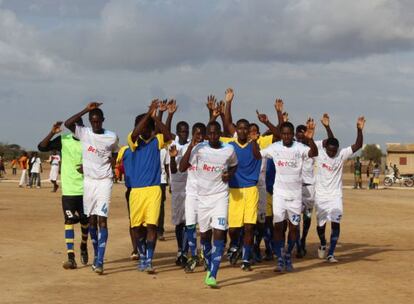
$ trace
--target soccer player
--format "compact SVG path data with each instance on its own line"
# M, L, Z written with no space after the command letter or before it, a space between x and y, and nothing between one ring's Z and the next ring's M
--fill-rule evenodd
M53 184L53 188L52 192L56 192L59 187L59 186L57 183L57 179L59 174L59 170L60 162L61 161L60 156L57 152L56 150L52 150L52 154L50 155L49 160L48 160L51 166L50 170L49 179L52 183Z
M56 122L52 127L51 131L47 135L38 145L39 151L46 152L53 150L60 151L62 156L61 169L62 205L65 227L65 239L68 259L63 264L63 268L68 269L75 269L77 266L75 259L74 246L74 240L75 234L74 229L74 225L79 222L81 226L81 235L82 235L80 247L81 263L86 266L88 262L87 240L88 238L88 219L83 210L83 176L79 169L82 164L82 147L80 141L71 134L63 134L52 139L56 135L62 131L61 126L63 122ZM83 125L82 118L76 124Z
M103 103L91 102L81 111L65 121L65 126L73 132L75 137L79 139L82 145L82 149L84 181L84 193L83 200L84 212L89 218L89 230L94 248L94 252L95 256L92 268L97 274L103 274L104 270L104 257L108 236L107 218L109 213L113 180L113 172L112 168L114 167L118 150L118 136L113 132L103 128L104 116L103 111L99 108ZM79 119L88 112L91 127L86 127L75 124ZM98 234L98 224L99 226L99 237Z
M296 254L296 258L302 258L307 254L306 245L306 240L309 229L311 225L311 218L314 205L315 193L315 188L314 167L315 161L312 157L304 161L302 173L302 209L303 231L301 235L299 228L297 235L296 248L297 253ZM298 142L308 145L305 137L306 127L305 125L298 125L296 129L295 137ZM327 132L328 138L333 138L334 136L330 127L330 120L329 116L326 112L322 117L321 122Z
M136 117L134 130L128 135L128 144L131 151L131 165L134 169L130 171L130 182L131 190L129 199L131 228L133 228L140 256L139 270L149 273L155 273L152 263L157 235L157 226L160 212L161 198L160 180L161 176L160 150L164 148L172 140L172 136L168 129L158 118L156 114L159 106L159 100L153 100L147 112ZM154 134L155 126L159 129L161 133Z
M31 189L33 185L36 184L36 188L41 188L41 178L40 174L42 171L43 173L41 160L37 152L33 152L33 155L30 160L31 167L30 170L31 175L30 176L29 182L29 186Z
M21 175L19 183L19 187L21 188L27 185L28 185L28 176L27 172L28 164L28 155L26 151L24 151L20 157L18 161L20 169L21 169Z
M331 263L338 262L334 255L335 248L340 235L340 223L343 213L342 188L342 178L343 166L346 160L362 147L363 143L363 135L362 131L365 124L365 117L359 117L357 121L357 136L356 141L352 146L339 150L339 141L335 138L328 138L325 143L318 141L318 147L319 153L316 159L317 166L315 203L317 222L317 230L320 241L320 246L318 249L318 257L322 259L326 257L326 247L325 230L327 221L331 221L331 230L330 245L326 260Z
M274 238L274 251L277 257L277 263L276 272L289 271L293 271L291 256L295 243L302 206L302 170L304 161L308 158L317 156L318 151L313 139L315 124L312 119L308 119L307 126L307 130L305 134L308 140L309 147L306 146L293 140L294 136L294 126L289 122L282 123L280 127L281 136L282 140L275 143L260 151L262 157L270 158L274 161L276 168L276 172L274 185L273 206ZM289 229L287 250L283 257L282 253L285 246L284 225L286 217L288 220Z
M205 279L205 284L213 288L217 287L217 274L224 250L224 243L227 224L229 188L228 183L236 171L237 165L237 158L233 146L220 142L221 127L219 123L215 121L207 124L207 132L208 142L203 142L198 144L194 137L192 141L180 162L179 170L183 172L192 166L196 166L197 189L199 206L198 212L199 224L204 255L208 265L207 275ZM211 244L212 236L214 239L213 248Z

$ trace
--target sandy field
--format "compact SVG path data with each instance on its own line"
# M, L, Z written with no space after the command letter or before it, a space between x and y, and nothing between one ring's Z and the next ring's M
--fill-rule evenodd
M128 222L123 183L114 185L109 222L109 237L106 255L105 275L100 276L92 272L90 265L82 266L78 259L78 270L63 270L62 263L66 257L63 217L61 208L60 193L51 193L51 184L45 181L41 189L18 189L16 181L0 179L0 303L197 303L398 303L412 303L414 276L413 252L414 248L414 193L413 189L354 190L344 189L344 216L341 228L341 235L336 254L340 262L336 264L327 264L317 258L317 237L314 220L308 237L308 255L303 260L294 259L295 272L287 274L277 274L272 271L276 262L265 262L255 265L252 272L243 272L237 267L231 267L224 258L218 276L220 289L212 290L203 285L204 274L200 266L193 274L187 274L174 264L176 249L173 228L170 223L170 200L166 204L166 241L157 243L154 265L157 272L154 276L136 271L136 262L129 260L131 248L128 230ZM77 258L80 241L80 227L76 226L76 242ZM88 247L92 256L92 246L89 242Z

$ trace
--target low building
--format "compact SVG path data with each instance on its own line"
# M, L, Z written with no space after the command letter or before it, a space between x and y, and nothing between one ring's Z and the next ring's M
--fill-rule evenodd
M414 174L414 144L387 143L387 161L386 165L389 167L395 164L399 170L400 174Z

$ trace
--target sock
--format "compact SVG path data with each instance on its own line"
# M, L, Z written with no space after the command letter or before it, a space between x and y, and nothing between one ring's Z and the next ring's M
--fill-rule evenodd
M211 261L212 250L212 246L211 241L201 240L201 244L205 261L206 261L207 267L207 269L210 269Z
M251 252L252 246L248 245L244 245L243 247L242 258L243 262L248 262L248 263L250 262Z
M182 253L183 246L182 248L183 242L183 224L180 224L175 226L175 233L177 245L178 252L181 253Z
M306 248L306 238L311 225L311 218L307 216L305 216L303 222L303 231L301 241L302 248Z
M197 255L197 247L196 230L195 225L190 225L192 226L186 226L186 233L188 241L189 249L190 247L191 256L194 257Z
M334 255L334 251L336 247L338 239L339 239L340 229L339 224L335 225L331 225L333 226L332 228L330 240L330 245L328 253L328 256L332 255L332 256Z
M65 239L68 257L68 259L74 259L74 225L72 224L65 224Z
M137 249L139 253L140 257L140 260L143 261L146 257L146 242L145 238L141 237L143 238L138 239L137 242Z
M183 255L187 256L189 248L189 246L187 234L186 227L187 226L183 225L183 234L182 247L182 251Z
M88 237L89 225L87 224L81 224L81 231L82 235L81 242L81 250L86 250L87 248L87 241Z
M287 255L288 254L290 255L292 251L295 246L296 240L294 240L288 239Z
M147 263L152 261L154 253L155 246L155 242L147 240L146 245L146 257Z
M265 230L264 237L263 237L267 253L272 251L272 229L270 227L266 227Z
M233 247L234 247L238 248L239 242L239 238L235 238L237 239L231 239L230 242L230 248Z
M273 241L272 244L274 254L276 255L278 259L281 259L282 257L282 251L284 246L284 242L283 240L279 240L277 241Z
M218 277L217 276L217 274L220 264L221 260L224 250L224 240L215 240L214 243L211 256L210 276L214 278Z
M89 231L94 250L94 257L97 257L98 255L98 241L97 228L92 226L90 228L89 226Z
M325 229L325 225L323 226L317 226L317 230L318 236L319 237L321 246L326 246Z
M301 246L300 230L300 226L299 229L297 231L297 236L295 242L295 243L297 250L300 250ZM289 239L288 241L288 249L289 247ZM289 249L288 250L289 252Z
M264 233L263 228L259 227L256 227L255 234L255 241L254 245L256 249L260 251L260 245L263 238Z
M104 257L106 246L107 241L108 237L108 230L105 226L105 228L100 228L99 231L98 248L98 252L97 265L101 265L102 266L104 261Z

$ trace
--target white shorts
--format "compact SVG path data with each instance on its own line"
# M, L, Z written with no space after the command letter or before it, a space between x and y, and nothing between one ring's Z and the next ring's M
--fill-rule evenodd
M185 197L186 195L185 191L183 192L172 192L171 195L171 212L172 224L174 225L178 225L184 223L185 223Z
M323 226L328 221L334 222L336 223L340 223L343 213L343 203L342 198L337 198L333 199L317 199L315 203L316 215L318 223L318 226Z
M59 166L57 165L53 165L50 170L49 179L51 181L56 181L58 179L59 171Z
M315 189L314 185L303 185L302 188L302 212L303 212L308 209L312 210L314 206L315 198Z
M198 196L199 204L198 214L199 218L199 227L201 234L211 229L226 230L227 228L228 211L229 199L229 194L228 191L216 194L207 196Z
M104 217L108 217L110 204L111 194L113 182L111 178L101 179L92 179L86 176L84 178L84 191L83 200L84 214L88 216L92 215L96 215Z
M300 222L300 218L302 207L302 203L300 199L289 199L281 197L277 195L273 195L273 222L276 223L282 222L287 219L294 225L298 225Z
M197 224L198 216L198 204L199 206L198 196L196 195L191 194L187 194L185 200L185 221L187 226L195 225Z
M267 202L267 194L265 185L262 185L258 186L259 197L258 206L258 214L257 221L260 223L265 223L266 212Z

